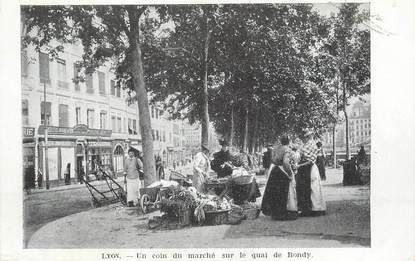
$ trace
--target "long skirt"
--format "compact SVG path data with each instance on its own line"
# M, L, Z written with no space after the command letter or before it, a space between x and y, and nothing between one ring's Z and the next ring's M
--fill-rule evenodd
M320 177L322 181L326 180L325 165L325 161L323 156L318 156L316 160L316 164L318 168Z
M286 175L277 165L272 170L268 179L263 197L261 209L264 215L270 216L274 219L282 220L295 218L287 209L288 194L289 192L290 179Z
M140 182L139 178L133 179L127 178L127 202L131 202L130 201L134 202L134 204L137 204L138 202L139 194L139 190L141 186L141 180Z
M311 184L311 204L312 210L314 215L319 214L323 214L326 210L326 203L324 199L320 177L318 167L314 164L313 163L311 170L310 178Z
M194 172L194 174L192 180L193 185L199 193L204 193L204 185L205 179L202 173Z
M297 193L298 207L301 212L303 216L308 216L325 214L326 207L321 188L321 182L317 166L314 164L311 165L303 166L298 169L297 180Z

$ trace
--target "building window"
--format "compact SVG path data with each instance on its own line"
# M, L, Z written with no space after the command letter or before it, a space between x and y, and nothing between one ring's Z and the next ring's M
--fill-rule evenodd
M111 95L115 96L115 90L116 86L115 85L115 81L113 80L110 81Z
M151 118L154 118L154 108L155 107L151 106Z
M80 67L75 63L73 64L74 72L74 76L73 81L75 86L75 90L78 91L80 91L80 86L79 81L80 81L79 77Z
M76 125L81 124L81 109L80 107L76 107L75 109L76 115Z
M68 88L68 84L66 80L66 61L62 59L57 59L58 73L58 86L62 88Z
M29 124L28 111L28 101L29 100L25 99L23 100L22 101L22 123L23 125L27 125Z
M21 52L21 76L26 77L28 74L28 62L27 51L25 50Z
M48 54L43 53L39 53L39 70L40 82L43 83L50 83L49 68L49 58Z
M125 116L123 119L123 128L122 129L123 133L126 133L127 131L127 127L126 126L127 122Z
M111 127L112 131L114 131L115 133L116 129L116 117L115 116L111 116Z
M137 121L135 120L132 121L133 125L133 134L137 134L138 133L137 130L137 123L136 125Z
M68 116L68 105L60 104L59 105L59 127L69 127Z
M92 74L87 74L86 77L85 81L86 83L87 93L94 93L93 84L93 78Z
M105 73L101 72L98 72L99 88L99 92L101 95L105 95L106 94L105 89Z
M155 112L156 119L160 118L159 117L159 115L158 111L159 111L156 107Z
M117 117L117 121L118 133L121 133L122 131L122 126L121 117Z
M155 139L155 132L153 128L152 130L152 134L153 142Z
M133 134L132 121L132 119L128 118L128 132L129 134Z
M121 87L120 86L116 86L116 96L118 97L122 96L120 94Z
M160 139L159 135L159 131L157 129L156 132L156 140L159 141Z
M92 109L88 109L87 112L87 124L88 128L92 128L90 129L94 128L94 110Z
M46 114L46 124L49 125L51 124L51 104L50 102L46 102L46 113L45 113L45 109L44 102L41 102L41 124L44 125L45 123L45 116Z
M166 133L167 132L163 131L163 142L166 142Z
M100 114L100 129L106 129L106 121L107 113L105 111L101 111Z

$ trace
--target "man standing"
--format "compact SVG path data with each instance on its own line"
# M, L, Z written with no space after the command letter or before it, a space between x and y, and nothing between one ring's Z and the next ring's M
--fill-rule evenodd
M124 168L124 176L126 177L127 185L127 198L128 206L132 207L133 206L137 204L138 204L139 192L140 186L141 188L141 183L139 177L139 173L142 169L143 168L143 164L140 159L138 159L135 155L134 150L130 148L128 152L128 156L125 161Z
M193 173L194 171L193 180L193 185L196 189L199 192L203 193L204 191L204 183L206 178L207 172L208 172L210 168L209 155L209 149L207 145L203 144L202 147L202 151L197 153L194 160Z

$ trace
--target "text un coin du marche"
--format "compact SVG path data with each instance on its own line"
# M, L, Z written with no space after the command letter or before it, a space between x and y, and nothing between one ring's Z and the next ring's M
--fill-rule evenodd
M282 258L309 259L313 257L311 252L293 252L289 251L284 253L280 252L253 252L249 253L243 252L232 252L216 253L212 252L196 253L180 253L176 252L170 253L157 252L153 253L137 253L129 255L122 255L119 253L101 253L101 259L110 260L120 259L161 260L169 260L192 259L196 260L203 259L209 260L210 259L235 259L264 260L268 260Z

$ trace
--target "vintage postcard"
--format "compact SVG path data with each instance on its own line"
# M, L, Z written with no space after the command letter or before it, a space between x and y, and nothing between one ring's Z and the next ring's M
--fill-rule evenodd
M414 96L413 85L415 25L414 4L402 0L354 2L329 1L203 2L145 2L47 1L3 3L1 7L2 40L2 124L1 260L344 260L415 260L414 213Z

